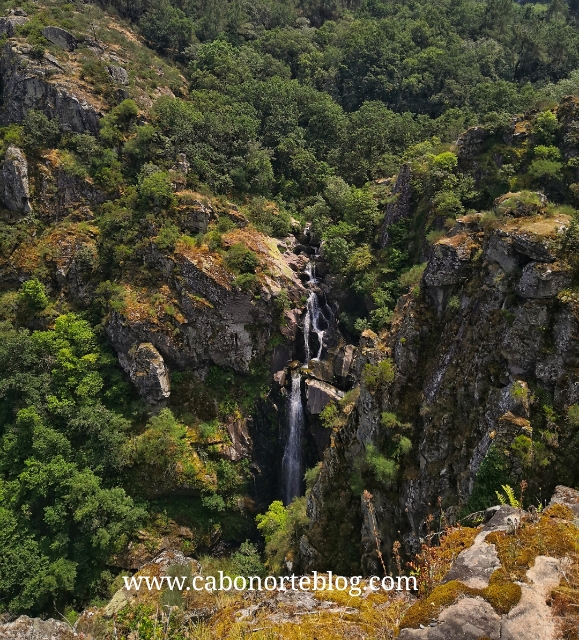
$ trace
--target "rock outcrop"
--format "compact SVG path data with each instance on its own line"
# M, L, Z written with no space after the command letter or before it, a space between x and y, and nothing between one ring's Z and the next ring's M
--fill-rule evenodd
M310 415L316 415L320 414L328 403L332 401L338 401L343 397L344 393L339 390L335 387L325 382L314 379L309 379L305 383L306 387L307 409Z
M122 353L118 356L121 365L129 375L142 397L151 405L167 399L170 395L170 385L169 376L163 358L154 346L149 343L141 343L135 350L126 355Z
M4 125L21 122L30 109L43 111L50 119L57 118L64 131L97 135L99 131L100 112L70 88L52 79L48 68L55 65L35 61L30 55L30 45L23 45L10 41L5 43L0 53L0 75L2 79L0 117L0 123Z
M374 539L365 523L364 510L347 480L365 468L364 484L374 497L374 507L384 554L387 558L394 542L400 540L409 555L419 551L429 504L434 506L441 495L445 517L451 521L473 491L477 474L490 449L511 451L532 441L541 441L553 457L564 455L562 448L571 434L563 419L547 427L542 409L533 398L539 393L558 416L565 416L569 406L579 403L579 380L576 367L579 356L579 303L568 288L571 276L562 247L569 220L563 213L549 216L509 217L489 230L479 224L480 216L467 216L457 221L456 228L435 245L423 275L420 297L410 294L400 298L390 330L379 336L362 336L354 368L356 380L362 378L359 398L346 424L333 434L333 447L326 452L322 472L307 501L312 524L305 545L317 567L346 570L352 544L362 547L362 571L379 571ZM380 425L383 413L394 414L414 445L411 453L400 463L400 474L394 486L377 480L365 462L369 443L388 455L390 444L389 431ZM395 369L394 381L368 385L362 376L366 364L373 366L389 358ZM553 480L529 478L535 492L554 489ZM350 530L348 548L335 542L346 525ZM515 474L522 474L516 455L508 459ZM304 557L304 570L315 568ZM340 494L340 505L333 497Z
M16 146L10 145L6 152L2 172L3 203L6 208L15 213L24 214L31 212L30 199L30 192L28 176L28 164L24 153Z
M42 29L42 35L50 42L68 51L72 52L78 45L77 39L69 32L59 27L53 26L47 26Z
M384 248L388 247L390 238L388 232L388 227L406 218L410 215L412 198L413 193L411 183L412 175L412 171L409 164L405 164L400 171L392 191L393 200L387 206L381 236L381 247Z
M42 620L38 618L29 618L28 616L22 615L13 622L0 624L0 637L4 640L71 640L79 638L78 634L74 632L68 624L50 618L46 620Z

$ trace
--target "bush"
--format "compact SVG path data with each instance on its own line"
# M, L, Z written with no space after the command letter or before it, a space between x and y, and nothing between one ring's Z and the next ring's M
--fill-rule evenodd
M246 292L251 292L256 290L258 283L257 278L255 274L246 273L240 275L235 278L233 282L233 286L237 287Z
M258 551L255 545L247 540L241 544L239 550L232 555L231 560L232 569L235 575L244 576L265 576L266 572L265 567L262 562Z
M411 289L420 284L421 279L425 269L428 263L423 263L421 264L415 265L408 270L403 273L399 276L399 282L401 286L407 288Z
M25 148L31 151L48 148L55 148L58 144L61 135L60 124L57 118L51 120L43 113L39 111L29 110L23 122L23 140Z
M243 274L249 274L254 273L259 264L259 260L256 254L241 243L239 243L230 247L230 248L225 256L225 263L230 270Z
M364 384L371 390L376 390L379 386L390 383L394 380L395 370L394 364L392 360L387 358L375 365L369 364L365 365L362 376Z
M167 172L159 171L143 178L139 184L138 191L141 201L145 206L150 205L157 209L167 209L175 203L175 197L173 192L172 185Z
M22 284L19 295L19 304L23 311L34 312L44 310L48 304L48 299L46 295L44 285L38 280L35 278L27 281Z

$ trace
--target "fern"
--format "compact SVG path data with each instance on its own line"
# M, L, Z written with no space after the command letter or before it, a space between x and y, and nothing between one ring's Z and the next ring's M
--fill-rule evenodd
M508 504L514 508L521 508L521 504L519 500L515 496L514 489L509 485L501 485L505 495L502 494L497 491L495 492L499 501L501 505Z

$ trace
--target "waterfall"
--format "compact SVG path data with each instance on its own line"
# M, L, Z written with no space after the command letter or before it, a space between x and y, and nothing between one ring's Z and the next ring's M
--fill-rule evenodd
M301 394L301 377L299 369L292 371L291 382L291 389L287 414L288 418L288 436L282 461L282 472L284 488L284 500L286 505L290 503L293 498L301 494L302 474L302 433L304 425L304 417Z
M305 365L311 360L311 351L309 335L312 330L318 338L318 350L314 359L318 360L321 358L323 347L323 339L325 331L319 327L322 319L327 323L327 319L321 310L317 293L313 290L307 299L306 312L303 326L305 354Z
M318 350L314 359L318 360L322 357L324 330L320 327L322 320L327 327L328 320L321 309L318 295L315 290L311 290L307 300L306 309L303 325L305 360L304 364L305 368L312 357L310 342L310 334L313 330L318 339ZM304 270L308 277L308 285L315 285L319 282L315 276L315 262L310 259Z
M301 393L301 374L300 369L294 369L291 374L291 387L287 413L288 433L282 461L282 472L284 499L286 505L290 503L294 497L301 495L303 470L302 466L302 436L304 425L304 412ZM303 325L305 359L302 368L307 368L310 359L320 360L322 356L324 334L329 322L321 307L316 285L318 281L315 274L315 262L311 259L303 270L308 277L307 286L311 289L307 301ZM318 342L316 357L312 359L312 347L310 343L311 332L316 335Z

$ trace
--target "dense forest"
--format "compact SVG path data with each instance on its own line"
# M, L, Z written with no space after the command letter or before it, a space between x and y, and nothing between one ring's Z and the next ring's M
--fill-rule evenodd
M94 217L64 219L33 213L16 221L4 217L0 225L1 284L0 302L0 613L41 615L103 603L119 586L120 558L139 531L169 531L169 520L200 529L195 545L207 552L216 536L228 540L237 572L265 572L258 550L265 548L267 569L277 571L307 525L304 497L287 507L251 504L251 461L225 459L220 448L229 416L249 416L270 389L269 369L255 357L245 371L221 363L206 363L201 382L185 365L171 369L171 402L152 412L121 369L105 326L114 313L138 316L144 306L136 290L147 291L149 309L171 324L182 316L172 291L158 283L167 276L161 256L203 249L232 275L232 286L260 300L260 278L266 273L257 250L244 240L228 240L244 229L230 212L234 206L258 236L282 240L308 223L336 288L344 292L338 320L342 334L355 344L363 331L388 329L399 297L417 288L432 246L466 213L484 212L488 229L496 222L495 199L509 192L523 193L523 206L536 207L534 192L544 193L553 211L575 217L579 193L577 173L577 124L566 125L562 98L579 94L579 2L519 3L509 0L299 0L164 0L22 3L29 20L16 28L30 68L47 56L61 55L42 33L46 25L58 25L76 35L75 70L102 111L97 130L76 131L38 107L0 128L3 158L13 146L23 150L31 165L46 167L55 159L62 171L105 195L89 201ZM370 447L358 479L388 486L413 444L401 420L383 413L397 440L386 457ZM52 267L71 234L80 242L74 268L91 286L87 295L62 296ZM403 166L411 169L413 216L390 225L386 243L382 231L385 208L397 200L392 188ZM128 50L130 78L120 93L97 46L118 47L121 31L136 33ZM477 166L460 165L454 144L464 130L483 127L487 146ZM184 229L178 215L193 202L193 193L219 214L204 231ZM284 312L302 303L283 292L270 302L274 321L280 325ZM378 365L365 371L367 386L378 388L391 373ZM518 121L528 123L523 145L516 146L511 133ZM321 418L330 429L339 422L338 406L332 404ZM474 492L483 509L498 486ZM570 253L578 245L575 221L566 240ZM193 295L191 305L210 310L215 303ZM284 340L277 326L267 345L270 350ZM196 500L187 502L176 486L194 491ZM310 491L320 469L307 473L306 484ZM0 12L6 16L17 4L4 0ZM186 175L175 163L185 155ZM7 263L22 270L12 279ZM43 169L30 180L39 185Z

